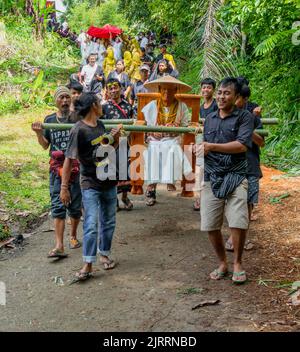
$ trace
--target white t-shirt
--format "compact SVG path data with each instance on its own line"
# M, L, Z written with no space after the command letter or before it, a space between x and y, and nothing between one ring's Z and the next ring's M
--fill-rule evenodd
M80 44L84 42L86 39L86 34L85 32L81 32L78 36L77 38L77 42L81 43Z
M141 41L140 46L142 48L146 48L147 44L148 46L148 41L147 37L143 37Z
M84 76L84 81L85 85L89 85L91 82L94 76L98 65L95 62L94 66L91 66L89 63L88 65L84 65L81 71L81 75Z
M103 55L106 51L106 49L104 45L102 44L99 45L98 54L98 60L97 60L100 65L101 66L102 66L104 59L104 55Z
M92 43L91 46L91 50L90 48L91 53L97 53L99 49L99 44L96 42L90 42Z

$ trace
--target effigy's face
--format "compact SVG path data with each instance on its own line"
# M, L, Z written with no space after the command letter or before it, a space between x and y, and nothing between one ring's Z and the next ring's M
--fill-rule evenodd
M161 87L160 90L161 95L162 99L163 102L168 106L172 104L175 99L175 95L177 90L176 87Z

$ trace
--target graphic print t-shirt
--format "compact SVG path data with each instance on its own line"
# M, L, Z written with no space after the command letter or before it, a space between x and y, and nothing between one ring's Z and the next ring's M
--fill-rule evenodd
M69 140L70 133L70 129L63 130L59 130L52 129L48 130L44 130L43 133L44 137L47 139L50 144L50 155L52 151L61 151L65 152L67 148ZM57 118L57 114L53 113L44 119L44 123L58 123L58 121L61 123L73 123L67 118Z

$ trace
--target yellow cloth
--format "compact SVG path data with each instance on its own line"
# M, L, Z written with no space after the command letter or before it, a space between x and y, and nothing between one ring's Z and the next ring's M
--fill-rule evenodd
M168 113L165 112L164 109L161 98L158 101L158 110L157 121L157 125L170 126L168 127L174 126L178 126L178 123L175 122L177 116L178 106L178 101L176 100L170 105Z
M174 60L173 55L169 54L165 54L164 57L164 59L168 61L173 65L174 69L176 68L176 65Z
M139 69L142 63L141 63L139 51L136 49L135 49L132 54L132 62L129 71L130 78L133 80L140 80L141 78L139 71Z
M124 58L125 72L128 73L132 63L132 56L130 52L129 51L125 51L124 54Z
M114 56L114 52L112 47L108 47L107 50L107 55L104 60L103 63L103 70L106 78L108 77L109 73L115 69L115 66L116 62Z

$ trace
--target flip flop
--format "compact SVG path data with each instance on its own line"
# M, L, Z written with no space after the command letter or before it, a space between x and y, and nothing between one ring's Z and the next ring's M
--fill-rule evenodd
M200 201L197 199L196 199L193 205L193 210L196 211L200 211Z
M230 252L233 252L234 250L233 245L231 241L227 240L225 244L225 249Z
M73 279L70 283L69 285L73 285L72 284L88 280L89 278L93 277L93 276L91 272L79 272L77 273L76 273L74 278Z
M128 197L124 199L121 199L124 205L124 209L128 211L132 210L133 208L133 204Z
M69 255L67 254L62 251L58 249L54 249L50 251L47 257L50 258L65 258Z
M176 191L177 190L175 185L171 184L167 184L167 190L171 192L174 191Z
M101 261L102 266L103 264L103 269L105 270L109 270L113 269L116 265L116 263L112 260L111 259L108 261L104 261L106 262Z
M248 250L248 251L253 249L254 248L254 244L249 240L248 239L245 243L244 248L244 250Z
M254 244L249 240L247 240L244 245L244 250L247 250L248 251L253 249L254 248ZM230 252L234 252L233 244L228 239L225 244L225 249Z
M241 284L246 282L247 281L246 272L244 271L240 271L242 272L233 272L232 279L233 283L237 284Z
M146 194L146 205L149 206L153 206L156 202L156 191L152 190L153 191L147 191Z
M81 243L79 240L75 239L70 239L69 248L72 249L80 248L82 244Z
M228 271L220 271L217 269L214 270L214 271L210 273L210 278L213 280L219 280L225 277L228 273Z

